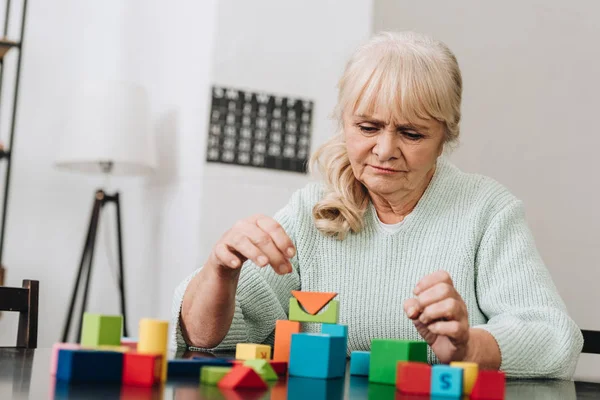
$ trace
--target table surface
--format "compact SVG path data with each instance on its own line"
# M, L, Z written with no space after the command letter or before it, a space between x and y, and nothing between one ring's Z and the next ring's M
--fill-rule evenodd
M393 386L369 384L367 378L348 375L344 378L328 380L311 379L291 377L289 379L283 378L271 385L268 391L256 392L250 391L222 392L216 387L201 385L196 381L167 382L164 386L149 389L112 385L67 385L56 382L49 372L51 349L42 348L34 350L0 348L0 399L154 399L268 399L272 400L287 399L386 399L418 399L413 396L400 395ZM595 383L553 380L508 380L506 399L542 399L546 400L591 399L600 399L600 383ZM186 358L200 353L184 354ZM417 397L422 400L427 397ZM214 355L203 354L210 357Z

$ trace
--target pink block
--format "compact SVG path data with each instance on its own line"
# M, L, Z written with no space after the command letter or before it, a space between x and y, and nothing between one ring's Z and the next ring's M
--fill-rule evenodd
M137 351L138 340L137 339L127 338L123 337L122 339L121 337L121 346L127 347L131 349L129 350L136 351Z
M56 375L58 360L58 353L60 349L67 349L74 350L82 348L79 344L67 343L55 343L52 348L52 355L51 359L50 372L52 376Z

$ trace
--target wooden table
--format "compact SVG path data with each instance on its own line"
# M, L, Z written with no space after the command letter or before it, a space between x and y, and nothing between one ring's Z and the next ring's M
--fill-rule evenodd
M123 400L136 399L175 399L179 400L194 399L298 399L318 400L323 399L395 399L416 400L416 397L402 396L396 392L394 386L368 384L367 378L347 375L344 379L326 380L309 379L292 377L288 379L282 378L266 392L236 392L226 396L217 388L198 384L198 380L190 381L167 382L164 386L150 389L130 387L118 385L67 385L56 382L49 372L51 349L42 348L34 350L27 350L0 348L0 399L119 399ZM508 380L506 400L517 399L528 399L559 400L600 398L600 383L594 383L551 380ZM427 397L417 398L423 400Z

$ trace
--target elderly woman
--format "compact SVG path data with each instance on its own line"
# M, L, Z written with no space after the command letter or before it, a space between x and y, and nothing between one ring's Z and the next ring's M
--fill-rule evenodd
M455 56L442 42L414 33L376 35L350 58L340 82L336 112L340 132L315 152L312 162L320 169L324 182L305 186L272 218L260 214L238 221L216 244L203 266L177 288L174 301L174 343L178 348L230 350L239 342L273 343L275 320L287 319L290 290L337 292L341 304L339 322L349 326L348 351L369 350L372 338L424 339L428 343L430 362L472 361L484 368L501 369L510 376L571 378L582 346L582 334L569 315L535 246L525 219L523 204L503 186L488 177L462 172L442 154L458 141L462 85L461 75Z

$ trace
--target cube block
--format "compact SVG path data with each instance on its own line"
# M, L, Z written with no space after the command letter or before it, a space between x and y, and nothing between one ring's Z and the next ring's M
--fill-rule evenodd
M292 297L289 303L289 321L308 322L326 323L335 324L338 322L339 312L339 301L335 300L331 300L325 310L318 314L312 315L302 310L297 299Z
M122 378L123 364L124 353L88 350L78 350L60 349L58 353L58 364L57 368L56 379L60 381L71 382L120 383Z
M292 335L289 369L289 375L311 378L320 378L325 379L343 377L345 373L346 359L346 345L343 337L320 334L297 333Z
M354 351L351 353L350 364L350 375L369 376L370 352L366 351Z
M452 367L463 368L463 395L470 395L474 386L479 372L479 368L477 363L469 362L451 362L450 365Z
M431 388L431 384L432 370L430 364L419 362L399 362L397 366L397 372L396 387L401 393L420 395L429 395Z
M271 366L277 375L286 375L286 374L288 370L288 362L280 361L272 361L270 362Z
M274 347L273 360L289 362L290 345L291 341L291 335L294 333L300 333L301 328L300 323L296 321L279 320L276 321Z
M214 366L209 366L201 369L200 376L200 382L209 385L217 385L220 380L230 371L231 371L232 367Z
M463 388L463 369L449 366L447 365L434 365L432 368L431 383L431 396L461 397Z
M427 343L423 341L413 341L389 339L373 339L371 345L371 352L369 370L369 382L395 385L396 381L397 363L400 361L408 361L427 362Z
M492 371L480 370L471 394L471 399L476 400L504 400L506 389L506 382L505 373L501 371Z
M58 363L58 353L60 349L68 349L73 350L80 349L80 345L71 343L55 343L52 348L52 352L50 368L50 372L51 376L55 376L56 374Z
M84 315L81 336L81 346L98 346L103 345L116 346L120 346L122 329L122 316L105 315L89 313L85 312Z
M135 352L126 352L123 357L123 369L122 382L124 385L139 386L143 386L147 387L152 386L160 381L162 362L162 355L142 354Z
M165 382L167 375L167 365L168 327L168 321L143 318L139 323L139 339L137 349L138 353L147 354L162 354L161 377L161 382Z
M235 358L239 360L245 360L260 359L271 360L271 346L267 345L244 343L238 343L236 347L236 354Z

